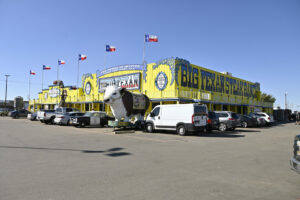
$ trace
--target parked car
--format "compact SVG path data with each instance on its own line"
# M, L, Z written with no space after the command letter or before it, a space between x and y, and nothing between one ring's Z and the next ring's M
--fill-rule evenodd
M103 127L104 126L108 124L108 120L114 120L114 118L107 115L105 112L101 111L88 111L90 112L86 112L83 116L79 116L71 117L70 121L70 125L74 125L76 127L95 126Z
M232 131L236 129L235 128L240 126L240 122L239 118L236 113L229 111L214 111L217 115L219 119L219 128L217 128L221 131L232 130Z
M247 116L253 117L251 118L256 118L257 122L257 126L265 126L266 124L266 123L265 119L256 113L251 113Z
M46 115L46 113L53 113L56 111L54 110L39 110L41 111L37 111L37 120L40 120L43 124L44 122L44 118Z
M206 130L208 110L206 105L194 104L170 104L166 105L160 105L156 106L146 118L146 132L152 132L155 130L176 130L179 135L183 136L189 132L204 131Z
M71 112L79 112L79 110L74 108L63 107L59 107L55 109L55 112L45 112L44 118L43 119L44 123L48 124L51 123L49 124L54 124L54 121L56 114L65 114Z
M241 127L245 128L250 127L257 127L258 125L258 121L256 117L252 117L248 115L242 115L241 118Z
M256 114L264 119L266 123L266 125L272 125L274 122L274 120L273 116L268 114L264 112L257 112L254 114Z
M295 136L294 140L293 151L293 155L290 160L290 164L293 169L300 173L300 135L296 135L298 136Z
M70 121L72 117L83 116L84 114L85 113L77 112L68 112L70 113L62 114L56 114L55 116L54 123L60 125L69 125L70 123Z
M27 117L28 114L32 112L27 111L29 110L21 109L23 110L18 110L12 111L10 112L10 116L15 119L15 118L26 117Z
M208 111L207 127L207 131L210 132L212 130L218 130L219 128L219 118L215 112L211 111L209 113Z
M8 114L11 110L12 112L12 109L6 108L0 108L0 116L8 116Z
M33 113L31 113L27 114L27 119L31 120L32 121L37 120L37 113L35 112Z

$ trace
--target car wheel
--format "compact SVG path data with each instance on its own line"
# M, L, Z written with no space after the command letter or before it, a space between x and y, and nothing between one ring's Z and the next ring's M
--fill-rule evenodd
M177 130L176 128L177 131L177 135L178 133L181 137L182 136L186 135L186 131L187 133L185 126L184 125L181 125L177 126Z
M154 129L153 130L153 125L151 123L147 123L146 126L146 132L151 133L152 133Z
M219 131L226 131L227 128L226 124L222 123L220 123L219 127Z
M242 127L245 128L247 128L248 125L247 122L243 121L242 123Z
M54 117L50 119L50 124L53 124L51 125L55 124L54 121Z
M81 127L85 127L86 126L85 122L81 122L80 125Z

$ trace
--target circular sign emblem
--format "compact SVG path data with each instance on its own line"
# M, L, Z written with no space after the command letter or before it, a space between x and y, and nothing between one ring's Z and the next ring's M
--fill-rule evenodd
M45 99L49 98L48 97L48 93L45 93L44 96Z
M87 82L85 86L85 93L89 95L91 91L91 86L90 82Z
M159 73L156 78L155 81L155 83L156 87L160 90L164 90L168 82L168 80L166 74L163 72L159 72Z

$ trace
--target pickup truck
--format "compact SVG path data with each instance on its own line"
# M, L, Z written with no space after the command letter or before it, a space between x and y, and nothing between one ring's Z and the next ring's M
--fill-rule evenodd
M55 112L55 110L40 110L38 111L37 112L37 120L41 121L40 122L44 123L44 118L47 112L48 114L48 112L51 113Z
M74 125L76 127L95 126L99 126L102 127L108 124L108 120L114 120L115 118L108 116L105 112L101 111L92 111L90 112L86 112L83 116L71 117L70 124L70 125Z
M79 110L74 108L61 107L57 107L59 108L56 108L54 112L45 112L43 120L44 123L48 124L51 123L49 124L54 124L54 120L56 116L56 114L61 115L61 114L65 114L71 112L79 112Z

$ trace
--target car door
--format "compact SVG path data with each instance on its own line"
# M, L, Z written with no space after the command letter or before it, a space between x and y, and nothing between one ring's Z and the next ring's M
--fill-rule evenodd
M161 107L157 107L155 108L154 108L150 114L150 118L154 125L155 129L160 129L162 124L160 115L161 111Z
M21 118L22 117L26 117L27 115L27 114L26 110L21 110L20 113Z
M94 126L99 125L100 125L100 113L93 113L90 118L90 125Z

